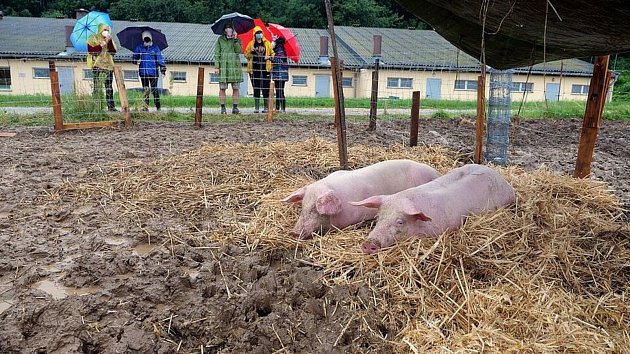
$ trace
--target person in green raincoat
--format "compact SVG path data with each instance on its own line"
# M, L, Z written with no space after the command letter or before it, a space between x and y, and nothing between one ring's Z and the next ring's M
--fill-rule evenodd
M105 22L98 25L97 33L88 37L87 41L88 53L88 67L92 68L93 84L93 95L99 97L101 76L104 76L104 80L107 106L109 111L117 111L113 99L113 90L112 86L114 65L113 56L117 52L117 48L112 38L111 28Z
M219 80L219 98L221 106L221 114L226 114L225 101L226 103L226 89L230 83L232 87L232 94L233 102L232 114L239 114L238 104L239 98L239 85L243 81L240 57L242 53L242 43L233 28L232 24L227 23L224 28L224 33L217 40L215 47L215 64Z

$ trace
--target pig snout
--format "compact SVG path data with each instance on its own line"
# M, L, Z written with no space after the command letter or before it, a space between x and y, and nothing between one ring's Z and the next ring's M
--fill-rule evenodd
M291 234L294 238L299 239L308 239L312 238L312 233L308 233L303 230L295 230L295 229L291 231Z
M373 254L377 252L381 249L381 245L379 241L375 240L368 240L363 243L361 247L362 251L366 254Z

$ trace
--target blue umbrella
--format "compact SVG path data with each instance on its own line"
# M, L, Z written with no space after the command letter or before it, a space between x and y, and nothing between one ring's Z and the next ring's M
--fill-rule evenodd
M113 26L108 14L96 11L91 11L83 17L78 20L77 21L70 36L70 39L75 49L80 52L88 52L87 43L88 37L94 34L97 34L99 24L104 23L108 25L111 29Z
M117 33L118 38L121 46L128 49L133 52L137 46L144 43L143 42L142 34L145 30L151 32L152 42L160 48L161 51L168 47L166 36L160 31L147 26L142 26L140 27L128 27Z
M230 23L233 25L233 29L238 33L244 33L254 28L255 26L254 19L246 15L241 14L237 12L233 12L222 16L211 25L212 32L219 35L223 35L224 31L225 24Z

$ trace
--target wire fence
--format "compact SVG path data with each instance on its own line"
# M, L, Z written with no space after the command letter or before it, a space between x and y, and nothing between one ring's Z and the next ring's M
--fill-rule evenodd
M264 60L252 66L242 54L231 59L233 70L228 81L215 63L172 62L166 57L166 71L151 77L142 76L138 69L138 63L115 58L115 65L120 67L121 77L115 77L111 71L89 69L84 60L55 60L64 122L75 122L112 120L112 110L122 111L120 89L124 83L129 113L195 114L198 88L203 89L203 114L221 114L223 102L226 114L265 114L270 107L274 114L291 113L332 115L334 104L334 90L329 58L321 58L318 64L296 64L290 61L285 66L286 72L279 74L275 71L278 64ZM377 115L409 115L412 107L412 93L420 90L422 113L439 116L474 115L476 110L478 68L448 66L449 58L436 57L431 65L417 66L381 62L379 66L359 64L361 56L344 53L342 83L346 113L350 120L362 120L369 115L372 93L376 92ZM510 98L511 114L536 116L567 115L578 117L583 114L591 78L584 73L572 74L567 71L550 70L546 71L514 70L506 98ZM50 72L48 61L40 60L1 60L0 65L0 111L16 113L52 113ZM489 97L490 85L486 85L486 97ZM199 68L203 68L203 77L199 77ZM549 68L563 67L557 63ZM415 51L400 55L411 56ZM232 110L237 103L237 111Z

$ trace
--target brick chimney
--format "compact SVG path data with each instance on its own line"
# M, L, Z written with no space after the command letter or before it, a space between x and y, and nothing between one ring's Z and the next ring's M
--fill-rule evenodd
M328 37L326 36L320 36L320 44L319 63L322 65L330 65L330 62L328 54Z
M74 27L70 25L66 25L65 28L65 39L66 39L65 43L66 53L70 54L76 52L75 48L74 48L70 39Z
M78 19L79 19L85 16L89 11L83 8L80 8L75 10L75 18Z

